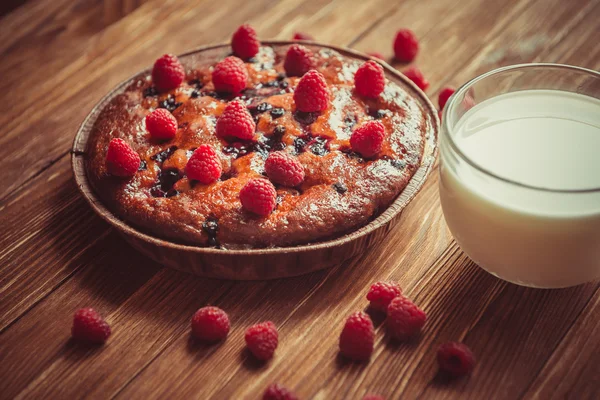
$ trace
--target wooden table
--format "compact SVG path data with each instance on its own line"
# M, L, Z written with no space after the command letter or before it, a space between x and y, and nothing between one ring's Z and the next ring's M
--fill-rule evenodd
M411 27L421 39L421 52L416 62L432 83L428 93L434 100L441 86L460 84L478 74L501 65L538 61L565 63L600 69L600 0L402 0L313 0L195 1L175 0L123 2L141 4L136 10L106 26L106 2L98 0L29 0L0 19L0 227L0 398L141 398L256 399L272 381L291 387L304 399L359 399L369 391L391 399L434 398L514 399L519 398L600 399L600 284L594 283L564 290L534 290L505 283L480 270L457 248L444 223L437 191L438 175L434 173L385 242L360 257L326 271L290 279L267 282L234 282L202 279L167 269L135 253L93 213L76 190L70 171L70 144L78 126L93 105L118 82L150 64L164 52L178 53L202 44L224 42L241 22L250 22L263 38L288 38L297 30L309 32L321 41L391 55L391 40L398 27ZM430 315L422 338L410 344L390 343L379 320L375 353L368 365L347 364L338 357L338 335L347 315L366 306L365 294L372 281L398 280L406 293ZM232 320L232 331L225 343L205 347L190 340L189 321L195 310L210 303L226 309ZM448 339L467 342L479 359L472 377L449 383L438 376L434 353L438 345ZM73 311L88 305L104 314L114 330L105 347L87 348L69 340ZM280 345L274 359L262 366L244 352L243 330L251 324L270 318L279 327Z

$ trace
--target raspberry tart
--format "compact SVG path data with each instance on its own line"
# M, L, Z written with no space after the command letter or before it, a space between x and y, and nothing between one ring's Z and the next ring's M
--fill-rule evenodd
M99 104L84 123L74 145L74 164L76 179L92 190L82 189L94 207L111 213L103 216L123 229L131 230L155 246L159 242L214 254L256 249L269 250L311 247L357 231L381 215L401 194L403 207L414 195L433 165L438 124L432 105L410 82L387 66L367 65L368 71L360 76L360 91L355 88L355 74L370 58L347 50L312 44L299 45L293 42L261 42L256 55L243 60L235 56L228 45L205 48L179 57L167 55L156 61L162 70L148 70L125 82ZM384 226L399 212L396 208L379 226ZM302 65L291 66L294 59ZM369 89L371 79L376 88Z

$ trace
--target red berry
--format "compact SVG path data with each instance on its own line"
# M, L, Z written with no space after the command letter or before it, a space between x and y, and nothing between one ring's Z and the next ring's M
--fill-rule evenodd
M382 53L374 51L372 52L368 52L367 55L381 60L385 60L385 57Z
M145 119L146 127L152 138L162 140L172 139L175 135L178 128L178 124L176 119L167 109L159 108L147 115Z
M364 397L363 396L363 400L385 400L385 398L383 396L371 394L369 394Z
M394 42L394 51L395 57L398 61L405 62L411 62L416 56L418 52L419 48L419 44L417 39L415 35L411 30L407 29L402 29L397 32Z
M440 110L443 110L449 98L454 94L455 90L454 88L448 87L444 87L440 92L438 98L438 102Z
M72 337L78 340L94 343L104 343L111 334L110 326L105 322L101 315L91 308L86 308L78 310L74 315L72 330Z
M286 54L284 64L284 68L288 76L302 76L314 67L313 52L304 46L295 43L294 45L290 46Z
M370 307L376 310L386 312L390 302L396 297L400 296L402 292L400 287L397 283L393 282L377 282L371 286L367 295L367 298L370 302Z
M298 397L292 392L280 384L274 383L269 386L264 393L262 399L265 400L298 400Z
M397 339L402 340L406 340L420 332L427 319L426 314L411 301L407 298L403 296L397 296L390 303L387 310L387 317L386 321L388 330L391 335Z
M215 65L212 74L212 81L217 92L233 93L237 93L245 88L248 77L247 69L243 61L238 58L233 56L229 56Z
M296 32L293 36L292 40L314 40L314 37L311 35L306 33L300 32Z
M114 176L121 177L132 177L137 171L141 162L139 155L123 140L119 138L115 138L110 141L107 152L106 159L106 166L109 173Z
M468 374L473 370L475 363L475 358L469 347L464 344L455 342L447 342L438 348L437 357L438 363L441 370L455 377L463 376Z
M276 205L276 198L277 194L275 188L271 182L265 179L258 178L249 180L240 191L239 197L244 209L260 216L266 217L273 211Z
M354 80L357 93L361 96L371 98L376 98L383 92L385 85L385 76L383 68L380 64L370 59L359 67L355 74Z
M372 157L381 151L383 141L385 134L385 129L382 123L378 121L369 121L354 130L350 139L352 150L358 153L362 156L366 158Z
M256 32L250 25L245 24L240 26L233 35L231 40L231 44L234 54L244 60L247 60L255 56L259 51L260 44Z
M293 187L297 186L304 181L305 173L304 168L297 158L283 151L278 151L270 153L265 163L265 170L268 176L271 181L284 186Z
M246 344L251 353L258 359L264 361L272 358L275 351L278 345L278 332L273 322L269 321L254 325L248 328L245 333L245 338Z
M340 341L339 345L341 354L350 359L358 361L365 361L369 359L372 353L374 345L374 326L369 316L363 312L359 311L352 314L346 321L340 337Z
M253 138L256 127L256 125L246 106L240 100L234 100L227 104L222 114L218 119L216 125L216 135L224 139L238 138L244 140L250 140Z
M156 61L153 67L152 74L152 79L156 88L160 91L166 91L177 88L185 80L185 72L184 68L177 57L171 54L165 54Z
M294 99L297 110L304 112L317 112L325 110L327 108L329 100L329 91L324 76L319 72L315 70L310 70L301 78L294 92Z
M429 87L429 83L422 73L418 68L414 67L409 67L402 73L417 85L421 90L425 91Z
M211 145L203 144L196 149L188 161L185 167L185 173L189 179L198 181L202 184L209 184L215 182L220 178L222 171L222 166L219 157Z
M222 309L216 307L208 306L199 309L192 317L191 324L192 333L195 338L205 341L218 341L226 338L230 329L230 324L228 316Z

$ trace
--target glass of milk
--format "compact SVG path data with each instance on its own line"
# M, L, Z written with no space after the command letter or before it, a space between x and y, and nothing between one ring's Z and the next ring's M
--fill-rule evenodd
M445 219L455 239L465 253L482 268L503 279L521 285L546 288L568 287L600 278L600 73L577 67L552 64L524 64L497 69L474 79L458 89L445 107L440 145L440 196Z

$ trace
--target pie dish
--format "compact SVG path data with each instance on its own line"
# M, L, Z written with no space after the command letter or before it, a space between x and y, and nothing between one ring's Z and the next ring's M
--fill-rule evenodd
M386 80L385 91L376 99L360 98L352 88L355 70L369 57L350 50L308 42L302 43L315 54L317 70L323 74L330 90L330 105L321 113L300 112L294 108L293 93L300 78L286 76L282 61L292 41L263 41L259 54L246 64L249 79L246 89L236 96L216 93L210 79L212 67L231 53L229 45L205 47L179 57L186 70L185 82L174 90L159 92L153 87L149 69L121 84L100 102L82 124L73 146L73 166L76 179L84 195L100 215L118 228L133 245L164 264L201 275L237 279L262 279L296 275L336 264L360 252L385 235L404 207L421 187L435 160L438 122L435 110L424 94L402 75L383 63ZM265 159L274 151L286 152L299 160L305 171L305 179L296 187L277 186L277 205L269 216L256 216L242 207L238 193L249 179L265 178ZM215 135L215 125L227 104L235 98L245 103L256 124L256 133L250 141L224 139ZM141 158L140 168L131 179L114 179L106 169L105 160L108 142L116 137L128 141ZM224 171L216 182L204 185L186 177L185 166L195 148L208 143L216 150ZM381 150L375 157L363 157L352 150L350 140L353 130L365 122L377 120L386 127L386 135ZM166 108L176 117L179 127L174 138L164 141L152 141L145 130L144 119L155 108Z

